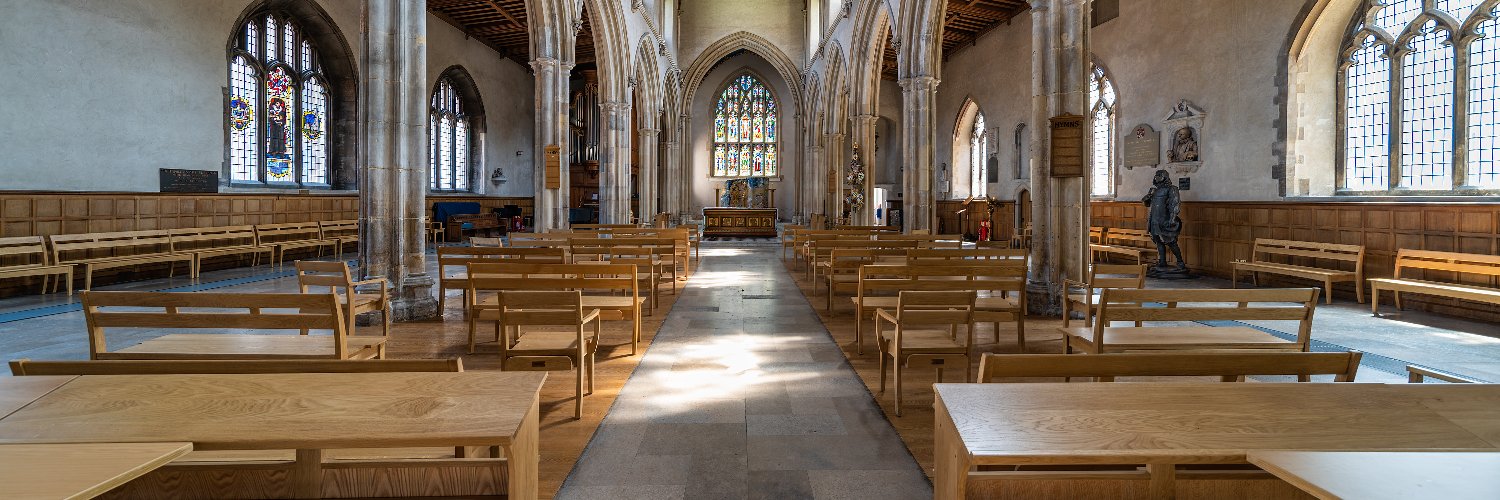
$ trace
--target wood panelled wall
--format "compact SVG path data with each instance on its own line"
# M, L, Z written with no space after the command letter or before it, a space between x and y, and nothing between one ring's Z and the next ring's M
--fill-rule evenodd
M0 237L184 228L351 219L358 219L359 203L357 196L352 194L236 193L203 194L137 193L0 192ZM477 201L487 210L510 204L521 206L525 215L532 215L533 200L529 198L442 195L428 197L430 217L430 204L435 201Z
M949 234L960 235L967 232L977 235L980 222L988 220L987 203L983 201L972 202L969 206L969 224L966 228L958 212L965 209L962 200L939 200L937 204L936 216L940 227L935 227L934 231L941 229L940 234ZM1015 232L1015 209L1016 205L1014 201L997 201L993 216L991 241L1008 241Z
M1367 278L1388 277L1392 274L1396 252L1402 248L1500 255L1500 204L1488 203L1227 202L1183 202L1181 214L1184 226L1180 242L1186 260L1195 271L1228 279L1234 259L1250 260L1254 238L1270 238L1361 245L1366 247L1365 273ZM1093 226L1145 229L1147 209L1138 202L1096 202L1091 205ZM1407 307L1488 321L1500 321L1500 312L1488 305L1408 294ZM1426 278L1444 281L1458 280L1488 286L1500 286L1494 278L1470 276L1440 276L1435 274ZM1306 286L1312 282L1273 278L1272 284ZM1352 297L1352 284L1344 284L1338 298Z

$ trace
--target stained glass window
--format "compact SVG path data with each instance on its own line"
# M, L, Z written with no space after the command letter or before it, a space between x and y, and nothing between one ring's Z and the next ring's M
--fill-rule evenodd
M1106 196L1114 194L1113 164L1114 154L1114 125L1116 93L1110 80L1102 67L1096 65L1090 73L1089 97L1092 115L1092 194L1096 196Z
M970 163L970 181L972 197L983 197L987 195L986 165L988 140L986 121L982 112L976 112L976 116L971 134Z
M229 176L232 182L239 184L262 184L287 187L326 186L329 180L329 155L330 133L327 122L331 100L328 86L322 78L313 43L300 37L301 31L292 20L275 13L255 16L242 27L229 61L229 94L225 112L228 129Z
M1340 75L1343 102L1339 108L1343 124L1340 188L1350 192L1399 190L1442 191L1464 188L1500 189L1500 111L1493 103L1500 98L1500 41L1493 39L1497 27L1492 6L1479 10L1483 0L1390 0L1368 3L1357 15L1361 20L1374 13L1370 27L1357 22L1345 44ZM1468 68L1456 67L1464 61Z
M773 177L779 175L778 109L776 100L767 87L752 75L742 75L732 80L719 95L714 106L715 116L713 126L714 135L712 176L720 177Z
M436 191L468 191L472 140L470 118L465 111L462 104L463 99L450 76L441 78L431 98L430 115L429 189Z

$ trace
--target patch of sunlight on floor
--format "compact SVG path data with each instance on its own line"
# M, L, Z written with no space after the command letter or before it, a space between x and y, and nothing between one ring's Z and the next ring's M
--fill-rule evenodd
M698 271L693 277L696 281L692 284L697 287L708 288L717 288L741 285L750 280L751 273L740 271L720 271L712 272Z
M747 253L744 249L730 248L718 248L704 249L700 247L699 254L701 256L708 256L725 257L743 255Z
M781 373L769 373L762 369L763 364L770 361L754 351L776 346L776 340L769 337L742 334L722 337L709 342L687 346L667 360L675 365L689 365L688 369L665 370L654 374L653 382L658 388L657 395L652 397L653 403L663 408L688 407L692 401L711 399L740 398L754 390L757 386L786 384L812 378L815 374Z

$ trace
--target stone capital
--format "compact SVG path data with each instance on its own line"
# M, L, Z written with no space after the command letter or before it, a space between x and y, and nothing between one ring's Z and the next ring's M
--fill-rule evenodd
M1050 5L1054 0L1032 0L1028 2L1031 10L1036 11L1045 11Z
M900 80L899 84L905 91L922 92L934 92L940 83L940 79L930 76L918 76L905 78Z
M659 135L660 130L656 129L647 128L639 129L639 134L643 136L649 136L654 137Z
M631 108L631 104L627 101L604 101L599 104L601 109L602 110L609 113L628 113Z
M878 122L879 116L871 114L860 114L852 117L853 123L861 125L872 125Z

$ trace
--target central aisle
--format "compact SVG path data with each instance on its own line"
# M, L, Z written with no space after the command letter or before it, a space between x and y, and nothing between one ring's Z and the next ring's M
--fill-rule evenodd
M630 378L556 498L563 499L794 499L801 498L862 500L932 498L932 487L781 263L778 246L705 243L702 252L702 268L696 270L634 374Z

